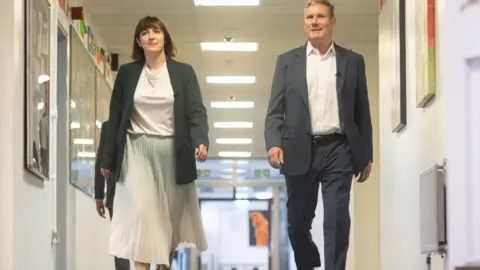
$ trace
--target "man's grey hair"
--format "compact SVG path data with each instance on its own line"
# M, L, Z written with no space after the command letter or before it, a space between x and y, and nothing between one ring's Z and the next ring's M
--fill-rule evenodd
M312 5L316 5L317 4L327 6L329 10L329 16L330 18L334 18L335 16L334 8L335 10L335 8L333 4L328 0L308 0L306 5L305 8L305 9Z

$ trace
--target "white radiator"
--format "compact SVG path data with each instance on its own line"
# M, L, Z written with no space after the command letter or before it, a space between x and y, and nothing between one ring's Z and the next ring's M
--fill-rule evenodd
M435 164L427 169L421 174L420 179L419 199L420 205L420 241L422 254L443 253L446 247L446 206L445 202L446 194L445 181L446 173L444 165Z

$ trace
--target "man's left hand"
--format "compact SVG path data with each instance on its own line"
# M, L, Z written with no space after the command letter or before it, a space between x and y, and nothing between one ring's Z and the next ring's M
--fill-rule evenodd
M207 159L208 151L207 147L205 145L201 144L195 149L195 154L196 158L198 161L203 162Z
M360 177L358 178L357 182L362 183L366 181L370 175L372 167L372 163L370 160L366 168L360 173Z

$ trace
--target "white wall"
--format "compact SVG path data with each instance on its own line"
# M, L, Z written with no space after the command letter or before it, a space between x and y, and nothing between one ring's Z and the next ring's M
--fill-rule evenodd
M24 52L23 41L24 30L23 1L3 0L0 7L0 24L11 26L4 29L0 43L0 80L2 84L2 97L0 101L0 122L3 128L0 133L1 151L0 174L0 212L2 216L0 224L0 260L2 269L43 269L47 270L53 268L53 257L50 251L50 235L49 182L44 182L26 172L24 168Z
M398 134L391 132L390 114L391 102L390 90L386 86L390 67L384 61L391 56L381 48L388 46L389 17L381 15L380 28L380 130L381 196L381 269L396 270L421 270L426 269L424 257L420 254L419 233L419 194L418 181L420 173L429 166L437 162L441 163L444 157L443 94L442 86L438 83L436 100L429 108L423 109L416 108L415 85L415 12L414 5L416 0L407 0L406 7L407 79L407 125L404 131ZM441 74L442 52L442 45L438 41L443 34L443 27L442 23L437 23L437 74ZM437 1L437 22L441 22L444 17L444 8L443 1ZM443 261L435 256L433 260L432 269L437 270L443 268ZM387 1L382 12L391 12L394 1Z

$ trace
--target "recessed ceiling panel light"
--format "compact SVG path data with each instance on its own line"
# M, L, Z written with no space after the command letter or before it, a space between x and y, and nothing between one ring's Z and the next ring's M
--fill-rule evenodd
M244 165L249 164L249 161L247 160L220 160L220 163L223 164L235 164L233 163L240 165Z
M194 0L195 6L259 6L260 2L260 0Z
M84 158L93 158L97 155L96 154L95 152L78 152L77 155L77 157Z
M253 126L253 122L214 122L214 128L252 128Z
M73 143L76 145L93 145L94 141L93 139L83 139L77 138L73 140Z
M80 128L80 123L78 122L71 122L70 127L72 129L76 129Z
M217 140L216 138L216 143L219 144L252 144L252 139L248 138L218 138Z
M256 43L240 42L202 42L200 43L202 51L257 51L258 49L258 44Z
M256 77L254 76L207 76L206 79L207 83L214 84L252 84L256 82Z
M211 102L210 104L212 108L233 108L237 109L242 108L240 109L253 108L254 106L254 102L252 101L218 101L214 102Z
M222 151L218 153L218 156L223 157L230 157L243 158L247 158L251 156L251 152L241 151Z

